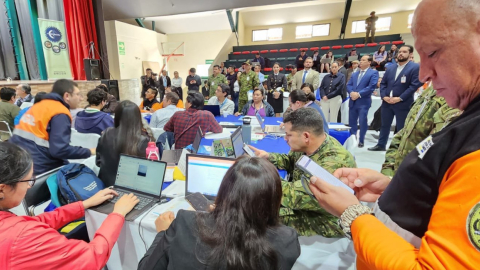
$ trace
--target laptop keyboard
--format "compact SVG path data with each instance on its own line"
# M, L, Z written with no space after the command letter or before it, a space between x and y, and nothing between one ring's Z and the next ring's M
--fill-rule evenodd
M147 205L152 202L152 200L147 198L136 195L139 200L139 202L134 208L134 209L139 210L146 206ZM112 203L116 203L123 195L127 195L130 193L123 192L118 190L114 190L120 195L115 197L111 200Z

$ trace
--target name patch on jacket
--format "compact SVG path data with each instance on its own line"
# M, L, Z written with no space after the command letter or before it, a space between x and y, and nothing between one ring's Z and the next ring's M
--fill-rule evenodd
M471 210L468 216L467 221L467 231L469 238L470 241L475 248L479 251L480 251L480 203L477 203Z
M419 154L418 156L420 159L424 159L423 158L427 152L434 144L432 138L432 136L430 135L416 146L416 148Z

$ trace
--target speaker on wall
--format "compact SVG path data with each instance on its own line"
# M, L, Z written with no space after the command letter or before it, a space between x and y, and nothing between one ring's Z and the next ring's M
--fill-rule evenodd
M84 59L84 68L86 75L87 80L97 80L101 79L100 68L100 64L99 60L95 59Z
M120 101L119 90L118 85L118 81L116 80L101 80L101 83L106 85L108 89L108 93L114 96L117 100L118 101Z

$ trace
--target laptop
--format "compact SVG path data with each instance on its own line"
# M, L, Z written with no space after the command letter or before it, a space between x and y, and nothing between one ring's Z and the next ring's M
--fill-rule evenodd
M237 158L243 155L244 153L244 148L243 150L244 143L242 135L242 127L240 126L231 134L231 138L232 144L234 151L235 158Z
M235 162L235 160L230 158L189 154L187 156L186 169L185 196L195 193L200 193L210 200L215 200L222 181L227 171Z
M218 105L204 105L203 110L209 111L215 116L220 116L220 106Z
M183 149L177 149L175 150L164 150L162 156L161 161L163 161L169 163L173 163L178 164L178 163L180 159ZM193 151L192 149L191 153L196 154L197 153L200 146L201 140L203 136L203 133L200 126L198 126L197 132L192 145Z
M358 55L353 55L355 56L350 56L348 57L348 61L351 62L357 60L358 60L359 55L358 57Z
M262 118L258 112L256 113L256 117L259 123L261 128L264 133L271 133L277 135L285 135L285 131L278 125L265 125L265 124Z
M324 58L319 61L323 64L331 63L331 58Z
M115 203L125 194L133 193L140 201L134 208L133 210L126 215L125 220L129 221L133 221L140 215L161 201L161 195L167 163L166 162L151 160L143 158L130 156L121 154L117 170L115 185L112 187L119 195L104 203L91 209L104 214L109 214L113 211Z

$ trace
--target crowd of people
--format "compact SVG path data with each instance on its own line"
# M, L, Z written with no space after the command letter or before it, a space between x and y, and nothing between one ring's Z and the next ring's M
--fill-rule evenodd
M65 224L83 217L86 210L119 195L112 189L105 189L88 199L63 206L35 217L18 216L8 211L21 204L30 187L35 184L35 176L67 164L69 159L81 159L95 155L100 177L107 187L113 185L121 153L144 158L147 145L153 140L150 127L143 122L142 110L152 113L151 127L165 129L179 150L192 143L199 125L204 132L221 133L222 128L209 111L202 110L207 96L209 105L217 105L229 113L273 117L279 111L275 102L285 91L289 91L289 108L284 113L282 125L290 152L286 154L268 152L250 146L256 157L240 156L224 176L214 204L208 212L179 211L176 217L170 212L162 213L154 223L158 234L140 262L137 269L195 269L207 267L213 269L291 269L301 253L300 237L351 238L357 255L356 268L385 270L408 269L480 269L480 198L477 174L480 146L477 130L480 106L479 68L474 59L480 59L478 44L480 40L480 2L471 0L422 0L413 17L412 32L421 61L420 65L411 61L414 48L408 45L379 49L376 55L361 57L359 62L352 61L350 71L341 69L347 62L340 58L328 64L329 73L320 83L318 71L311 69L318 57L301 56L302 67L287 76L278 72L280 65L264 84L247 60L240 74L222 66L215 66L213 75L207 81L207 91L201 91L201 81L192 68L186 81L188 89L184 107L177 107L182 96L174 90L183 82L177 75L171 80L163 70L160 79L148 69L141 95L145 98L140 105L127 100L113 100L102 84L87 93L88 108L78 111L74 125L71 110L78 110L83 99L77 84L69 80L56 80L50 93L37 93L34 97L28 84L19 85L16 90L5 87L0 90L0 120L6 122L14 135L0 142L0 230L2 253L0 257L0 269L27 269L36 268L63 269L102 269L108 260L128 214L139 201L133 194L122 196L89 243L64 237L57 230ZM385 150L393 116L397 122L397 131L387 151L381 172L357 167L356 158L329 134L328 122L336 119L338 102L348 95L351 134L356 135L360 123L359 147L363 146L368 125L366 118L375 90L382 99L380 138L373 151ZM304 154L355 191L351 192L316 176L308 179L296 163ZM88 149L70 145L71 127L79 131L100 134L97 148ZM395 64L385 65L386 71L381 80L375 67L394 59ZM373 39L375 13L368 20ZM464 64L453 68L449 63L453 57ZM287 179L281 180L277 168L287 171ZM414 93L423 85L423 91L415 101ZM376 203L373 210L360 202ZM33 103L24 111L19 108L26 103ZM306 191L305 180L313 196ZM255 62L262 64L259 54ZM238 92L238 106L234 101ZM252 89L252 100L247 98Z

